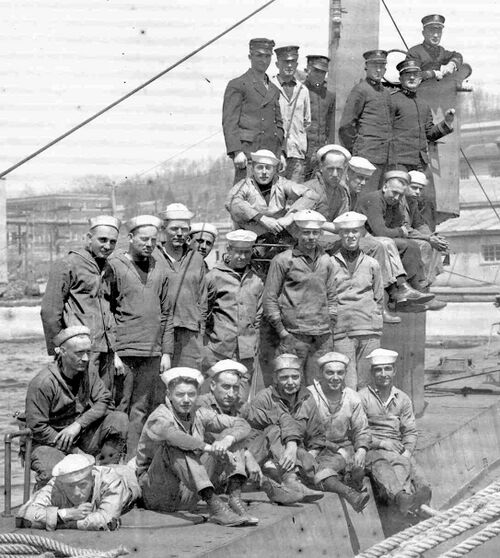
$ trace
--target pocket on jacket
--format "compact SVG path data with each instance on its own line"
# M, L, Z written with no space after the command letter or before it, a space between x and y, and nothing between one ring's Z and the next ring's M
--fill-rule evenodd
M249 142L253 142L256 134L256 132L251 130L240 130L240 140L243 141Z

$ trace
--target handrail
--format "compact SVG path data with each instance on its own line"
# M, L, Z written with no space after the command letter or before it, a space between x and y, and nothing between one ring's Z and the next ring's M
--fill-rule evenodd
M26 437L26 445L24 461L24 480L23 503L29 499L30 488L31 462L32 436L32 431L28 428L6 433L4 437L5 454L4 473L4 511L2 515L6 517L12 516L11 502L12 496L12 487L11 483L12 471L12 458L11 451L12 439L19 437Z

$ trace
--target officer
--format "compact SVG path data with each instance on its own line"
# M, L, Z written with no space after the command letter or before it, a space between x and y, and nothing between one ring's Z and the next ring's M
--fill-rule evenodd
M251 67L246 73L230 81L227 86L224 95L222 121L227 153L233 161L235 168L234 184L246 176L247 163L251 152L261 149L271 150L281 161L284 169L286 163L283 144L284 136L283 122L279 102L280 91L269 79L266 72L270 64L274 46L274 41L264 38L251 39L249 46L249 56Z

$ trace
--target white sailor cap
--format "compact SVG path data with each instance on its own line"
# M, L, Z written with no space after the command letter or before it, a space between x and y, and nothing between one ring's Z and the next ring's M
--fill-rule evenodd
M426 186L428 183L427 177L426 176L423 172L414 170L408 173L410 177L410 184L418 184L422 186Z
M396 361L398 357L398 352L381 348L377 348L368 355L366 357L371 363L372 366L382 364L392 364Z
M410 182L410 178L409 173L403 170L392 170L387 172L386 172L384 176L384 182L386 182L391 179L396 178L401 180L407 183L408 185Z
M229 359L225 359L218 362L208 369L207 374L210 378L213 378L220 373L225 372L234 372L241 377L245 375L248 371L247 367L240 363L234 360Z
M280 160L276 157L274 153L266 149L262 149L257 151L250 154L252 162L257 163L268 164L276 166L280 163Z
M139 215L128 220L126 224L128 231L131 232L139 227L146 226L153 226L159 229L162 224L161 219L155 216L149 215Z
M183 220L190 221L194 215L184 204L178 203L174 203L167 205L165 210L161 212L161 215L164 220Z
M346 149L342 146L335 144L329 144L322 147L317 150L317 158L320 162L329 152L337 152L343 155L348 162L351 158L351 153Z
M295 354L285 353L278 356L274 359L272 364L274 372L277 372L283 369L293 369L302 370L300 359Z
M342 214L337 217L333 222L336 226L336 230L345 229L352 229L359 228L364 226L368 218L364 215L353 211L349 211Z
M229 245L236 248L248 248L253 247L257 238L257 234L253 231L238 229L239 230L231 231L226 234L226 239Z
M321 229L323 225L326 221L325 217L318 212L311 210L301 210L293 214L293 218L295 223L299 228L316 229Z
M216 227L210 223L191 223L190 235L199 233L203 233L205 232L210 234L216 239L218 235L218 231Z
M326 364L332 362L338 362L343 363L346 367L350 360L347 356L341 353L332 351L327 353L321 357L317 359L318 364L321 368Z
M90 230L98 226L109 226L114 228L119 231L121 224L121 220L113 216L99 215L89 219L89 230Z
M71 326L62 330L54 337L53 341L55 346L59 347L63 344L68 340L72 338L77 336L84 335L90 337L90 330L88 327L81 325L74 325L76 326Z
M348 163L348 167L357 174L363 175L368 177L372 175L376 168L368 159L358 156L352 156Z
M160 375L163 382L168 387L171 382L176 379L181 377L184 378L188 378L192 379L196 381L199 387L203 384L204 380L202 373L196 369L188 367L174 367L164 372Z
M71 454L67 455L52 468L52 476L56 478L57 482L68 483L73 483L81 481L89 475L95 463L95 460L93 456L83 453L76 454Z

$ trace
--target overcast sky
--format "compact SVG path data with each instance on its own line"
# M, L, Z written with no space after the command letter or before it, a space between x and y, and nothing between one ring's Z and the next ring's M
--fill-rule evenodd
M0 10L3 25L0 40L0 118L3 140L0 156L0 168L4 169L168 66L262 4L264 0L144 0L133 2L110 0L0 1ZM76 178L88 175L104 175L120 180L128 176L153 172L162 162L179 158L205 159L225 152L221 129L221 107L223 91L228 80L244 72L248 68L247 47L249 37L260 36L272 37L278 44L299 44L301 48L300 68L305 66L305 54L327 52L329 0L277 0L274 4L231 33L120 106L8 176L6 182L8 195L15 196L29 188L36 193L67 187ZM500 74L497 70L500 41L500 3L488 0L474 2L385 0L409 45L421 42L421 17L429 13L442 12L447 18L442 45L462 52L474 69L470 82L494 92L500 92ZM380 9L380 48L404 48L382 5Z

